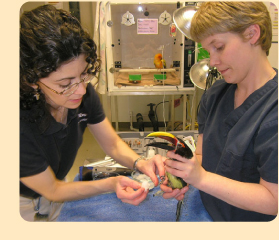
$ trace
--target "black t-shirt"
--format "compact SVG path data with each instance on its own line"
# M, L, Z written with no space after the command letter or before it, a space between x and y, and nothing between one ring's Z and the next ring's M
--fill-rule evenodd
M75 159L77 152L82 142L83 134L88 123L89 124L94 124L102 122L105 118L104 112L98 96L91 84L88 84L87 91L79 108L77 109L68 109L67 125L55 121L52 117L50 125L47 130L42 133L39 128L37 123L32 123L27 120L20 120L20 177L25 177L34 175L45 171L48 166L50 166L54 172L57 179L61 180L64 179L71 168ZM27 197L36 198L40 196L39 194L30 189L20 182L20 194ZM20 110L21 119L30 114L30 111Z
M255 183L259 183L261 178L268 182L274 183L278 183L278 72L274 79L268 82L249 96L242 105L234 110L234 93L237 85L227 83L223 80L218 80L202 97L198 116L199 132L203 134L202 165L206 170L241 182ZM275 218L272 216L240 209L201 191L201 197L204 205L211 216L216 221L269 221Z

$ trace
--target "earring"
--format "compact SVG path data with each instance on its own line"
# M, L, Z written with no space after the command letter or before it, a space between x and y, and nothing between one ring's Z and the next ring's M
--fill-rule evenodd
M37 85L37 89L36 87L34 96L36 99L38 101L40 97L40 90L39 85L35 84Z

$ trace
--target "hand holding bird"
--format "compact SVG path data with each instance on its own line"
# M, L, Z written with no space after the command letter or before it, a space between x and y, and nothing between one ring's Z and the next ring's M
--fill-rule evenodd
M185 142L182 139L178 138L171 134L166 132L156 132L148 134L147 137L156 137L161 138L168 141L169 142L155 142L147 144L146 146L151 146L168 150L170 151L175 150L175 154L177 154L181 156L189 159L193 157L193 152L195 151L195 147L193 141L193 139L190 139ZM176 188L181 189L187 185L183 179L179 177L174 176L166 171L166 175L168 179L168 184L171 188L175 189Z
M161 138L168 141L169 142L155 142L147 144L147 146L151 146L164 149L167 150L172 151L180 156L185 158L190 159L194 156L193 152L195 151L195 147L193 138L191 136L186 139L185 141L179 138L178 138L171 134L166 132L155 132L148 135L146 136L149 137L156 137ZM175 176L168 172L166 172L166 174L168 181L168 186L172 188L173 190L171 193L172 195L175 194L175 197L178 201L176 213L176 221L179 221L181 213L181 207L183 203L183 201L184 195L187 190L188 189L184 188L187 184L182 178ZM173 159L171 159L175 161L177 160ZM176 189L180 189L180 191L178 190Z

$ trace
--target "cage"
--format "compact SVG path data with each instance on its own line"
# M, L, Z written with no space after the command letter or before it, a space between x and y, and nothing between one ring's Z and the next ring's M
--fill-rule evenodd
M108 93L118 95L122 92L135 92L187 91L193 91L194 87L189 78L189 69L195 62L195 43L190 40L185 38L179 30L175 26L173 22L173 12L180 6L180 2L172 2L168 3L111 3L107 5L106 47L107 67ZM154 66L154 58L156 54L161 54L166 64L161 69Z

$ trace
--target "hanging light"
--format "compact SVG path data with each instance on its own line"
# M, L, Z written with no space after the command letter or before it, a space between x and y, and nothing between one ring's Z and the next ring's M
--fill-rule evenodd
M211 87L214 82L222 77L215 67L210 67L209 62L210 64L210 59L208 58L204 59L203 59L193 65L190 70L189 75L189 76L191 80L195 86L201 89L206 90Z
M173 12L173 20L176 26L187 38L191 39L190 30L191 25L191 21L198 8L197 6L184 6L186 7L179 8Z
M189 75L190 79L196 87L205 90L211 87L214 82L222 77L215 67L210 67L209 63L210 63L209 57L201 60L193 65L190 70ZM173 16L173 20L177 28L189 39L191 39L190 31L191 25L191 21L194 15L197 11L198 10L198 6L185 6L174 11Z

